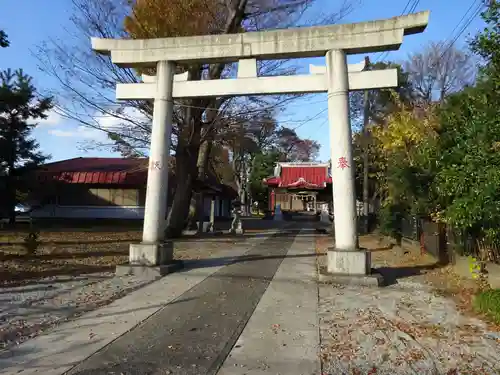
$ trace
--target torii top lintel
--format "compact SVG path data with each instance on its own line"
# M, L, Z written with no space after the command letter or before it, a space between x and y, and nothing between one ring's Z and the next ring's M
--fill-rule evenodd
M202 62L232 62L247 58L274 59L324 56L327 51L334 49L344 50L348 54L368 53L400 49L404 35L420 33L424 31L428 23L429 11L425 11L388 19L356 23L255 32L232 34L134 40L130 39L114 39L92 38L92 48L97 52L111 55L112 62L123 67L154 66L158 61L167 60L181 63Z

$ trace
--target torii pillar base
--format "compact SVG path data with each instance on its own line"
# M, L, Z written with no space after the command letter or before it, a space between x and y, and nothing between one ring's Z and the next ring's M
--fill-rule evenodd
M319 282L335 284L365 286L383 286L386 284L382 275L375 270L371 268L371 252L364 249L354 250L340 250L331 247L327 251L327 267L320 267L319 278Z
M161 277L179 270L183 267L183 262L178 260L173 260L173 243L169 241L158 243L147 243L131 244L129 250L129 263L117 265L115 274L118 276L136 276L151 279Z

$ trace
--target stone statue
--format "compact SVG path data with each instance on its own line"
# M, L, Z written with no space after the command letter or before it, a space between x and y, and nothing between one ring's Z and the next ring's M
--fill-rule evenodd
M280 203L279 205L278 203L275 208L274 216L274 220L277 221L283 221L283 216Z
M233 220L231 224L231 227L229 232L233 234L243 234L244 232L241 219L241 202L237 200L236 200L232 202L232 208Z

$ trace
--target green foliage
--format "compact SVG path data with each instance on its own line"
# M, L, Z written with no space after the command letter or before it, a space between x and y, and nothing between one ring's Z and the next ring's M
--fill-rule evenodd
M398 110L386 116L385 125L374 125L371 130L375 151L379 154L378 158L385 161L386 166L380 179L383 187L387 204L399 206L414 214L425 215L431 214L434 208L434 198L431 187L436 171L436 144L438 125L435 114L434 106L413 106L401 103L397 98Z
M485 65L481 71L483 80L489 81L493 89L497 91L500 90L500 4L498 1L494 1L485 12L482 13L482 19L486 22L487 26L484 30L477 34L475 38L471 42L471 47L472 51L479 55L485 61Z
M402 219L406 213L404 207L401 205L386 201L382 207L380 211L379 218L379 225L380 231L384 234L392 237L396 239L400 240L402 236Z
M469 256L468 259L469 267L469 271L473 279L479 279L483 270L483 266L481 262L476 258L472 256Z
M7 34L2 30L0 30L0 48L5 48L9 46L10 44L10 43L8 39Z
M500 176L498 172L500 165L500 109L498 105L500 98L497 92L490 90L488 85L479 85L478 87L469 89L452 97L441 111L441 121L443 125L439 139L440 169L437 175L435 188L440 198L440 203L445 209L445 215L448 222L459 229L469 229L475 231L486 223L500 223L500 208L497 203L500 199Z
M500 243L500 208L498 204L500 197L500 177L498 173L500 165L500 101L500 30L499 21L500 7L498 2L493 2L487 11L481 14L487 25L471 42L471 49L485 61L478 84L450 98L440 113L443 127L440 135L439 150L441 155L440 162L441 167L436 180L436 188L439 194L447 221L456 227L483 236L492 243Z
M401 103L406 104L410 103L413 99L414 95L408 73L404 71L400 64L389 62L378 62L374 64L370 64L370 70L398 69L398 87L393 89L377 90L370 91L370 119L374 122L379 123L384 121L385 116L397 110Z
M485 60L485 65L481 73L481 79L475 87L469 88L448 98L445 104L439 111L440 128L437 149L437 163L439 167L433 187L443 211L444 219L456 229L484 237L491 243L500 243L500 233L498 229L500 222L500 207L498 203L500 196L500 177L498 173L500 165L500 111L500 100L499 79L500 65L499 54L500 48L499 5L495 2L482 16L488 26L471 41L471 49Z
M7 209L12 217L16 194L23 186L19 177L19 172L38 165L46 160L47 156L40 152L38 143L31 136L32 131L36 124L33 120L46 118L53 105L52 98L43 98L39 97L30 77L21 70L13 71L9 69L0 73L0 174L3 175L2 182L1 206Z
M412 100L413 96L412 88L408 78L408 74L402 69L401 65L390 62L378 62L374 64L368 64L366 70L398 69L398 87L393 89L373 90L368 90L368 98L369 102L368 107L370 122L380 124L384 122L386 116L396 110L398 106L397 102L408 103ZM363 122L364 108L364 91L350 92L350 116L354 128L358 129L362 128L361 123Z
M494 289L485 291L477 295L474 300L474 306L476 310L489 316L497 323L500 323L500 289Z
M368 150L368 163L369 197L381 197L385 188L385 179L387 167L386 159L383 156L379 151L376 144L376 140L369 133L367 138L363 133L360 132L353 135L353 155L355 167L355 179L357 198L358 200L362 201L363 183L363 159L365 150Z
M28 165L32 163L37 164L46 160L46 156L39 152L39 145L34 139L30 137L32 130L36 125L31 121L39 119L45 119L48 115L48 111L53 107L52 98L40 98L37 94L36 88L32 85L32 78L24 73L21 69L14 71L8 69L0 73L0 164L3 168L15 168Z
M257 154L254 159L252 169L250 175L250 192L253 199L259 203L259 207L263 209L268 207L268 189L263 183L263 179L272 175L276 163L279 159L279 153L272 151L270 152Z
M383 187L383 206L380 221L382 231L396 233L398 229L398 217L406 213L425 215L448 223L454 230L480 238L490 244L500 244L500 169L500 68L499 4L495 3L482 15L488 26L471 41L471 50L483 58L484 64L480 78L477 84L449 97L439 106L423 107L401 103L388 114L384 114L384 121L371 129L373 146L371 160L385 160L386 168L379 168L379 185Z

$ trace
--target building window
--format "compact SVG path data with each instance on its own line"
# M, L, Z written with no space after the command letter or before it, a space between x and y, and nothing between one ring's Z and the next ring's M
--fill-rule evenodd
M64 206L137 206L139 202L139 193L138 189L118 189L99 187L88 188L87 186L69 185L62 190L59 196L59 205Z
M113 192L111 189L95 188L91 188L90 190L89 188L90 196L88 202L89 205L95 205L99 206L106 205L113 202Z
M123 194L123 206L137 206L139 201L139 197L138 190L136 189L124 189L122 190Z
M120 189L98 188L91 188L89 190L92 195L96 197L98 201L96 205L102 205L125 206L138 206L138 189Z

